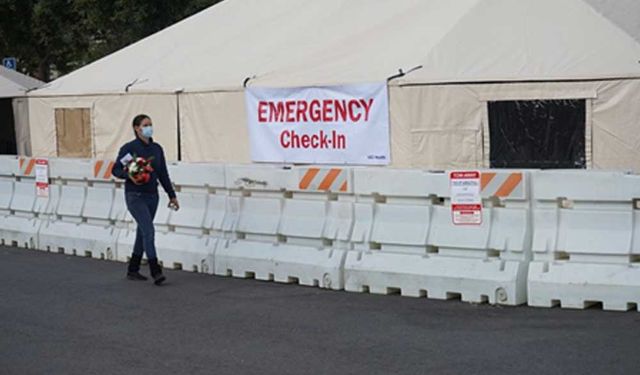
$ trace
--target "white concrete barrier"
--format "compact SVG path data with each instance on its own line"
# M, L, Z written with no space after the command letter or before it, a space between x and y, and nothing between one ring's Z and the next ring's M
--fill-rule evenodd
M124 188L116 188L114 191L114 195L113 204L110 213L109 218L112 224L121 229L129 229L135 225L133 219L129 213L126 205L124 193Z
M529 304L533 306L547 307L558 305L568 308L585 308L595 304L601 304L605 310L637 310L640 302L640 212L640 176L613 172L597 172L547 171L534 174L534 222L533 257L528 278Z
M157 250L164 267L353 291L482 302L510 305L523 304L582 308L597 303L610 310L636 310L640 299L640 176L609 172L577 171L481 171L482 221L475 226L453 224L449 173L375 168L299 167L173 163L168 168L182 207L177 213L167 207L168 200L163 191L155 220ZM94 160L50 159L50 197L35 196L35 158L0 157L0 239L4 244L126 262L132 251L137 226L126 209L122 182L111 178L112 161Z
M227 221L232 234L222 240L216 251L215 274L239 277L253 277L259 279L336 289L342 289L344 284L342 270L346 252L336 241L349 239L337 226L344 223L348 216L342 212L336 200L349 192L350 170L333 168L285 168L254 166L228 166L225 172L230 196L227 206L229 213Z
M449 176L445 173L432 173L414 170L368 169L355 169L354 176L356 200L355 227L351 241L355 250L348 253L345 268L345 290L383 294L398 293L408 296L447 299L459 298L464 301L512 305L526 303L526 278L530 247L529 207L526 172L483 172L482 193L483 199L482 224L477 226L457 226L453 224L450 205ZM500 190L506 182L508 187Z
M14 156L6 155L0 155L0 181L4 180L5 181L14 181L16 173L18 169L18 157Z
M26 182L13 182L10 187L5 183L4 191L7 195L11 192L10 198L3 200L11 202L8 206L9 214L5 216L0 224L0 237L5 244L17 246L32 249L37 248L38 233L41 223L37 218L34 210L36 199L35 184Z
M11 207L11 202L13 197L14 183L12 180L0 180L0 215L5 216L5 217L11 214L10 205Z

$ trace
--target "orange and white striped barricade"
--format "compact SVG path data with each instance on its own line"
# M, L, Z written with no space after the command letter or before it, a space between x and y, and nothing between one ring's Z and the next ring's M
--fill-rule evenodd
M113 186L113 183L117 181L115 177L111 174L115 163L113 160L92 160L92 174L88 178L88 180L93 182L95 186L96 185L104 184L109 186Z
M300 167L295 169L298 173L299 178L298 185L298 190L305 192L331 192L341 194L350 193L352 185L351 169L343 168Z
M22 180L27 180L32 178L35 179L35 167L37 158L33 157L18 157L17 162L17 169L15 173L15 176Z

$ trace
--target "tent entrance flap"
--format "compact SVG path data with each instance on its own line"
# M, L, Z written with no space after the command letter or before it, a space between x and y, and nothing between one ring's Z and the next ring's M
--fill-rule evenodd
M492 168L535 168L550 169L555 168L570 169L579 169L586 168L585 145L586 115L586 101L582 99L570 99L566 100L531 100L509 101L494 101L488 103L490 142L490 164Z
M11 97L6 99L0 99L0 154L8 154L15 155L17 152L15 128L13 110Z
M56 108L55 113L57 148L57 157L82 158L92 158L92 142L90 108Z

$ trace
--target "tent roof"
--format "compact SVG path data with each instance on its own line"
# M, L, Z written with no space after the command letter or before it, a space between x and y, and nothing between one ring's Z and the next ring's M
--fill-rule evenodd
M459 22L423 59L423 68L400 80L405 83L464 81L515 81L572 80L640 77L640 44L625 32L581 0L496 1L482 1Z
M26 91L42 86L43 82L12 70L10 70L0 66L0 98L8 98L25 96Z
M640 44L583 0L393 0L226 0L168 28L82 68L47 85L30 95L73 95L106 93L139 92L205 91L223 89L241 89L244 79L251 77L250 85L278 86L327 85L349 83L382 81L402 69L406 72L415 67L421 67L396 81L402 83L572 80L640 77Z
M640 1L636 0L585 0L600 13L613 22L639 42L640 42Z

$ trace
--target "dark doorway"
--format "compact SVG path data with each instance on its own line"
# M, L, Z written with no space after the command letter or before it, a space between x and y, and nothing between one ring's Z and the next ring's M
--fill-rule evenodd
M585 145L586 113L586 101L577 99L567 100L494 101L488 103L490 138L490 160L492 168L510 168L575 169L586 168Z
M17 152L15 128L14 117L13 112L12 101L11 97L6 99L0 99L0 154L8 154L15 155Z

